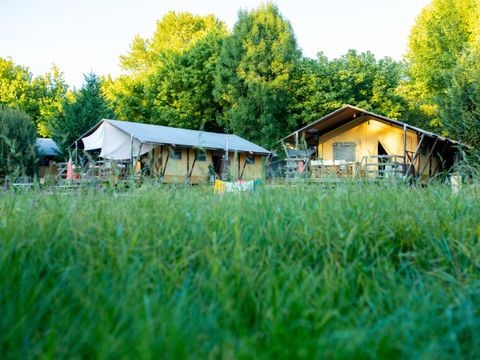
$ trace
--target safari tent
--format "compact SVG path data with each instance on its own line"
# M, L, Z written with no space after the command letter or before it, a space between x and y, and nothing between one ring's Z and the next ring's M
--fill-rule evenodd
M349 105L345 106L294 132L281 140L287 155L287 175L294 176L305 169L309 170L313 179L322 179L326 177L364 177L373 178L384 177L397 178L413 177L423 181L433 178L443 171L451 169L458 157L458 148L460 144L456 141L386 117Z
M229 174L232 179L255 179L264 177L265 164L270 152L262 147L235 135L201 131L107 119L104 119L75 142L75 146L87 152L96 151L99 157L124 166L135 167L135 171L151 176L161 178L164 183L182 183L186 181L194 184L206 182L213 177L224 178Z
M38 168L38 175L41 179L47 176L56 176L58 172L58 166L57 162L59 157L60 151L57 145L53 139L49 138L36 138L36 146L38 154L39 159Z

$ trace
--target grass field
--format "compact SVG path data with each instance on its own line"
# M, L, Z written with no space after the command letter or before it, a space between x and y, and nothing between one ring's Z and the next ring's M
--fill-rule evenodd
M449 188L440 186L423 189L401 187L393 189L366 185L324 190L314 187L277 188L265 187L253 194L216 196L210 190L199 188L176 190L147 186L123 194L87 193L63 195L0 193L0 352L4 359L31 358L328 358L474 358L480 355L480 200L476 194L452 195Z

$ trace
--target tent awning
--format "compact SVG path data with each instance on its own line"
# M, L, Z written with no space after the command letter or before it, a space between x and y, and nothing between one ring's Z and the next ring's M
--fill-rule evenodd
M92 134L81 139L84 145L84 150L92 150L99 149L101 150L100 157L113 160L125 160L129 159L133 156L143 155L152 149L154 145L148 144L142 144L139 140L132 137L132 136L104 121L100 125Z

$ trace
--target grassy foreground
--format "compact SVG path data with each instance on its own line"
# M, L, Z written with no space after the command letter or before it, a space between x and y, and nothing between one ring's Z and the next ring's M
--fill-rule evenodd
M121 196L97 193L62 195L0 193L0 352L3 358L223 358L474 358L480 351L480 204L478 196L470 194L454 196L446 186L423 189L392 189L364 186L322 190L316 187L296 188L264 188L253 194L216 196L204 189L172 190L145 186Z

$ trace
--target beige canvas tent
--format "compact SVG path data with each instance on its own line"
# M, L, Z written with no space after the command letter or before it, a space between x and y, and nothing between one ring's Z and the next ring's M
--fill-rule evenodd
M60 151L57 145L53 139L49 138L36 138L36 146L39 158L38 167L38 177L43 178L49 176L56 176L58 172L58 160L60 155Z
M264 177L265 163L270 152L262 147L235 135L208 132L114 120L104 119L91 129L74 144L85 151L98 151L101 158L113 161L133 164L139 170L152 176L158 177L168 183L178 183L186 181L193 183L200 183L208 181L213 172L218 177L225 177L227 169L233 179L252 179Z
M450 169L457 159L459 143L453 140L392 119L349 105L345 106L298 130L281 140L288 155L294 154L287 167L287 173L293 176L305 168L311 169L311 177L321 179L327 177L396 177L400 178L413 177L424 181L435 176L441 172ZM300 169L299 164L303 161L304 163Z

